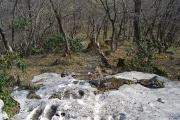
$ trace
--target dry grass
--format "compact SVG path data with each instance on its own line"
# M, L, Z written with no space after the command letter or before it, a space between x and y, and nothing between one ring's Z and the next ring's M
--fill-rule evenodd
M15 75L20 74L20 77L22 81L27 81L32 80L34 76L47 72L53 72L58 74L62 73L63 70L68 69L75 72L77 71L78 67L83 65L86 64L86 58L82 57L80 54L72 55L70 59L70 57L63 58L65 57L60 57L63 55L61 54L48 54L46 55L35 55L25 59L26 65L27 63L27 68L25 73L23 73L19 70L16 69L11 72L11 74ZM155 64L159 66L163 66L167 72L170 79L178 79L180 78L175 76L179 76L180 72L180 48L170 48L170 52L171 50L174 54L173 56L171 55L173 58L173 59L168 58L170 57L163 57L164 56L170 56L168 55L159 56L156 52L154 55L156 59L154 61ZM118 50L117 50L113 52L108 52L110 51L110 47L106 48L106 46L103 50L106 54L107 52L107 57L111 65L115 66L117 65L119 56L124 56L126 60L127 59L126 52L131 48L132 42L133 41L125 41L124 44L125 45L119 46ZM57 59L61 60L60 61L60 64L53 66L50 65ZM85 49L90 41L84 41ZM160 58L162 57L164 59L157 59ZM96 55L98 55L97 52Z
M172 47L167 51L171 51L175 54L174 55L165 53L158 55L160 54L154 53L153 57L154 55L154 61L153 59L154 64L155 64L160 67L163 67L167 73L168 76L165 76L169 78L169 79L176 80L180 80L180 76L179 78L180 72L180 48L178 47ZM112 65L117 65L118 59L116 59L120 56L124 56L126 60L128 57L127 58L126 54L128 50L131 46L130 47L131 43L132 42L126 42L125 45L121 46L120 46L118 50L114 52L111 52L110 55L106 56L108 57L108 59Z
M22 82L32 80L34 76L44 73L48 72L49 73L51 72L59 74L63 72L62 71L66 69L70 69L72 71L76 71L77 67L86 63L83 62L85 62L84 58L77 54L78 55L71 55L71 57L62 57L61 58L62 54L48 54L46 55L35 55L28 57L30 58L25 58L26 66L27 64L26 72L22 72L18 69L14 69L11 71L11 75L15 75L19 74ZM61 62L57 65L52 66L51 64L57 59L61 60L59 61Z

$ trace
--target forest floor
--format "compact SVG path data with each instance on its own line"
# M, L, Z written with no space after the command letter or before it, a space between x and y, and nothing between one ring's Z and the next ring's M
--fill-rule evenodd
M20 74L20 77L21 81L29 83L27 82L31 80L32 80L34 76L44 73L55 73L60 74L65 70L75 73L74 76L75 78L87 80L88 79L100 79L105 76L108 75L115 74L119 72L119 69L109 68L104 67L99 56L97 52L89 51L91 52L83 52L73 55L70 57L65 57L67 58L62 57L61 58L62 54L55 54L35 55L25 58L26 65L27 63L27 68L25 73L20 72L20 70L13 70L10 74L15 75ZM176 80L180 80L180 48L176 47L177 48L173 48L169 49L175 54L173 55L169 54L165 54L157 55L159 54L154 55L156 59L154 59L154 63L159 66L167 72L167 76L164 76L169 79ZM111 65L115 66L117 65L119 56L125 56L126 59L126 54L128 50L131 46L127 44L127 45L120 46L119 49L114 52L108 52L108 50L104 50ZM52 64L57 61L60 61L56 64Z
M52 54L34 55L27 57L29 58L24 58L24 59L26 63L27 67L25 72L23 72L18 69L12 69L11 74L15 77L19 76L21 81L21 84L30 87L30 89L36 89L34 85L31 81L34 77L43 73L52 73L61 74L66 70L73 74L73 77L79 80L99 80L104 79L102 78L109 75L113 75L122 72L121 68L116 68L117 62L118 64L118 59L120 56L124 56L126 61L127 56L126 55L127 52L131 46L129 44L125 44L125 45L119 47L117 51L111 52L107 49L104 50L103 47L101 47L106 55L110 64L114 67L108 68L104 66L98 53L95 49L93 49L87 52L86 50L83 51L79 53L66 57L62 57L62 53L56 54ZM166 71L167 75L163 77L165 77L171 80L176 80L180 81L180 48L176 47L174 48L170 48L169 51L172 51L174 55L170 54L154 54L154 58L153 62L162 69Z

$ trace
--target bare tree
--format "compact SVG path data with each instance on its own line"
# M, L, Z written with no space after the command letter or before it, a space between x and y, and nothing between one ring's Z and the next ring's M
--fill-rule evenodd
M62 14L60 10L58 11L57 7L55 7L55 5L53 1L51 0L49 0L53 9L55 16L58 22L59 27L59 31L62 35L65 40L66 44L64 45L66 45L66 49L64 53L64 56L68 56L66 55L70 54L70 50L69 43L64 30L62 24Z
M134 41L137 42L140 40L141 40L140 24L140 19L141 5L141 0L134 0L135 5L135 9L134 24Z
M115 33L115 37L116 41L115 40L116 44L116 49L118 49L119 43L121 40L121 45L123 43L126 36L126 32L128 20L128 10L127 5L128 7L127 2L127 0L125 1L123 0L120 4L123 6L118 6L118 8L122 8L121 7L123 8L118 10L119 11L117 15L117 19L116 26L117 26L119 27L115 29L117 29Z
M151 39L154 44L157 44L158 51L159 53L164 52L168 51L166 50L176 41L174 41L179 32L180 25L179 22L180 18L179 9L180 7L179 0L154 0L150 2L149 1L145 1L145 6L144 4L142 11L143 23L144 24L140 26L145 29L141 31L145 32L144 33L143 35L143 39Z
M103 5L104 9L106 12L109 19L111 23L112 28L111 43L111 51L114 51L115 49L114 44L115 36L115 32L116 28L115 27L115 23L117 19L116 0L112 0L112 2L108 3L108 0L100 0L101 4ZM110 8L110 6L111 4L112 6L111 7L113 8Z
M18 0L15 0L14 7L13 5L12 14L13 14L12 17L13 15L12 20L12 26L14 23L13 22L15 18L15 11L17 6ZM12 42L13 50L15 46L13 45L15 45L14 41L16 40L14 40L15 32L14 27L11 28L12 34Z
M44 38L53 34L54 31L57 31L61 33L65 40L65 44L66 48L64 54L65 55L70 54L70 49L68 41L67 36L74 38L81 36L84 38L87 36L91 41L91 43L95 43L102 38L98 37L102 32L103 36L102 40L110 38L111 40L111 52L117 49L119 45L120 41L124 41L126 38L131 39L132 36L136 42L142 39L152 39L154 44L158 41L164 47L159 47L159 52L165 52L170 46L176 42L180 32L179 27L180 29L180 17L179 13L180 5L180 0L143 0L98 0L65 0L67 1L59 0L16 0L0 0L0 24L6 33L7 40L12 40L8 42L15 48L20 48L24 49L23 46L34 45L42 45ZM16 30L18 29L13 22L17 22L19 17L21 17L31 25L29 29L25 29L29 26L24 26L25 30ZM10 25L15 26L10 28ZM107 35L111 32L110 36ZM77 33L81 33L80 35Z

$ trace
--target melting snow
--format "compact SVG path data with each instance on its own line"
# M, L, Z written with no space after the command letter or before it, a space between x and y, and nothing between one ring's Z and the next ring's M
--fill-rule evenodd
M8 118L7 114L3 111L2 110L3 105L4 107L4 103L0 98L0 120L8 119Z
M166 78L158 76L158 79L165 82L165 88L153 89L147 88L142 86L138 84L125 85L121 86L118 90L108 91L103 94L97 94L97 89L92 87L87 81L77 80L69 76L62 78L61 75L53 73L45 73L35 77L32 81L33 83L42 85L42 87L34 93L42 98L40 99L30 99L26 98L30 91L25 90L19 91L14 91L12 94L13 98L20 103L20 110L19 114L15 115L11 120L50 120L180 120L180 82L167 80ZM121 78L130 80L141 79L147 79L151 78L155 76L154 74L150 74L139 72L131 71L133 72L126 72L115 75L113 77ZM1 110L0 113L1 116Z

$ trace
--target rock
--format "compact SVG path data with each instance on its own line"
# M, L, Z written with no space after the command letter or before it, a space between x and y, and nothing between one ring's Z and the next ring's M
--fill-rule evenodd
M35 94L35 91L30 91L28 95L27 96L28 99L41 99L41 97L40 96Z
M100 84L100 88L102 88L106 90L113 89L117 89L121 86L124 85L124 80L123 79L119 79L114 77L104 80L102 80Z
M110 45L111 44L111 40L105 40L105 44Z
M119 120L127 120L126 115L124 113L120 113L120 117Z
M73 81L74 84L76 84L80 81Z
M143 86L150 88L164 88L165 86L163 82L159 80L158 80L157 76L156 76L152 77L152 78L148 80L149 79L142 79L137 81L137 83L141 84Z
M100 81L96 80L88 80L90 81L86 81L88 82L92 85L98 87L100 85Z
M53 66L60 64L60 60L58 59L57 59L50 65Z
M56 93L52 95L47 99L55 99L56 98L61 100L62 98L60 97L63 97L59 94Z
M103 72L111 75L113 72L112 70L103 70Z
M61 73L61 77L65 77L71 75L71 72L70 71L66 69L67 70L65 70Z
M80 90L78 91L80 96L83 97L85 93L83 92L85 91Z
M163 82L159 80L158 79L156 75L155 77L151 78L148 82L149 87L152 88L164 88L165 86Z
M72 72L71 74L72 76L79 75L74 72Z
M68 120L69 118L69 116L67 112L61 111L57 109L56 113L52 118L51 120Z

